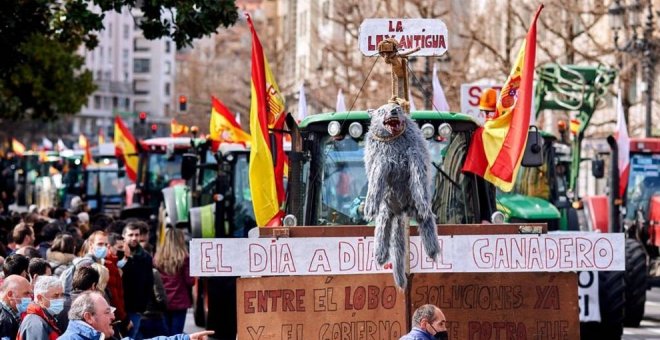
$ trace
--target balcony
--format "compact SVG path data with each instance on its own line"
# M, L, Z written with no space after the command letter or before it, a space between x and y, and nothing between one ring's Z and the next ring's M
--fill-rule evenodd
M97 87L97 91L104 92L119 94L133 94L132 84L128 82L124 82L103 80L94 80Z

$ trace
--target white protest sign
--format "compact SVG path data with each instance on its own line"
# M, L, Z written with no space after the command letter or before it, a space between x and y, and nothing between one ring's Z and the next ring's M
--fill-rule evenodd
M599 281L598 272L590 271L581 271L578 276L578 287L579 309L580 311L579 318L581 322L600 322L601 318L599 304Z
M624 234L610 234L566 232L538 235L467 235L438 237L442 250L435 263L425 255L418 236L410 237L411 273L434 272L550 272L620 270L625 270ZM391 268L386 269L376 264L374 256L374 239L357 237L326 237L322 238L192 239L190 246L190 270L192 276L253 276L365 274L391 272Z
M364 56L375 56L378 52L378 44L385 39L392 38L399 42L398 48L406 51L420 46L420 50L409 55L411 56L439 56L443 54L447 51L447 28L444 22L438 19L365 19L360 26L359 35L359 47Z

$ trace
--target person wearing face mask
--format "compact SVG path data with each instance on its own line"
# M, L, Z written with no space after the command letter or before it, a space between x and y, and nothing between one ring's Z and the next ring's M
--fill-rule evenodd
M64 309L64 299L62 283L58 278L50 276L41 276L37 278L34 288L34 302L28 306L18 331L17 340L56 340L62 333L55 318Z
M20 323L20 315L25 312L32 299L32 287L26 278L18 275L11 275L5 279L0 287L0 302L1 306L0 313L0 338L14 340L18 331Z
M413 328L410 333L407 334L400 338L400 340L428 340L439 339L444 340L448 339L448 334L446 326L446 318L442 311L434 305L430 304L426 304L418 308L414 313L412 319Z

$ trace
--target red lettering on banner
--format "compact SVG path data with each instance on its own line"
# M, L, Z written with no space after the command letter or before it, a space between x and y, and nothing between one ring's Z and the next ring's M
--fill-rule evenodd
M347 242L339 241L339 271L348 271L353 269L356 265L356 254L353 245Z
M545 261L545 268L548 269L555 268L559 261L559 247L557 243L554 239L549 239L545 239L545 246L546 250Z
M533 269L536 262L536 267L539 269L543 269L543 262L541 256L541 250L540 243L538 238L531 238L529 245L529 251L528 268Z
M576 237L576 249L577 257L576 264L578 268L589 268L593 267L593 261L589 259L589 254L590 254L593 247L591 243L588 239L580 237ZM592 257L593 260L593 254Z
M562 256L560 257L559 268L571 268L573 264L572 259L574 256L572 249L573 243L573 238L559 238L559 245Z
M472 253L474 262L478 267L483 269L492 268L492 255L483 249L489 247L489 239L477 239L473 244L473 249Z
M218 244L216 245L217 265L217 272L231 272L233 267L228 265L226 266L223 265L223 256L222 258L223 250L223 246L222 244Z
M249 244L248 248L249 260L249 272L261 272L265 270L267 266L267 254L266 249L262 246L258 244Z
M593 249L594 257L594 264L597 268L602 269L608 268L611 264L613 260L614 249L611 243L608 239L603 238L599 238L594 244L594 251Z
M200 256L201 262L201 271L204 272L212 272L214 271L209 265L211 258L210 254L209 253L213 248L212 242L201 242L200 245L200 250L202 254L201 258Z
M316 249L312 258L308 271L311 272L317 272L320 266L324 272L330 272L331 268L327 254L325 249Z
M244 311L246 314L255 313L255 310L254 305L252 299L256 298L256 292L254 291L245 291L244 294Z

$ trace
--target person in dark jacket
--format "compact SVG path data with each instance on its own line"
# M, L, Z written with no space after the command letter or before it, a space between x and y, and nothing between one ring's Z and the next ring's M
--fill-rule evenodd
M28 306L32 299L32 287L26 278L18 275L12 275L4 279L0 289L0 301L1 305L0 314L0 338L14 340L18 331L20 323L20 315L26 311Z
M42 276L38 278L34 287L34 302L29 305L24 315L18 331L17 340L55 340L62 334L55 318L62 311L64 304L64 298L62 284L59 279L51 276Z
M182 230L173 228L167 228L164 241L162 245L158 247L154 259L154 265L161 275L163 283L167 296L167 310L165 314L167 326L170 335L183 332L187 310L192 306L191 291L194 281L189 274L189 255L186 249L185 238Z
M69 319L71 320L65 333L58 340L99 340L103 337L108 339L114 335L114 331L112 327L112 323L114 319L114 310L107 302L99 292L89 291L81 294L73 303L69 312ZM157 337L149 340L206 340L214 331L203 331L188 335L184 334L180 334L168 337L162 336Z
M409 333L400 338L400 340L428 340L441 339L445 340L448 338L448 334L446 326L446 318L442 311L434 305L430 304L426 304L418 308L414 313L412 319L413 330Z
M128 223L124 228L123 232L124 242L124 255L127 261L122 269L123 273L122 278L123 284L125 308L129 318L133 325L129 332L128 337L134 338L138 337L140 326L140 321L143 314L152 295L153 283L153 272L152 257L140 246L139 242L140 228L144 222L137 221Z
M25 277L27 280L28 276L29 259L23 255L17 254L9 255L5 260L3 264L3 272L5 277L12 275L17 275Z

